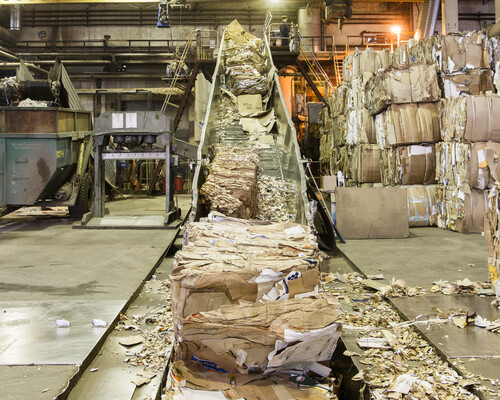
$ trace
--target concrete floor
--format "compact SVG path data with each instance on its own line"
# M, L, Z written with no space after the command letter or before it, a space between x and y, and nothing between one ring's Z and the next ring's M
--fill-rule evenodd
M92 328L92 318L101 318L111 325L131 299L146 278L159 264L166 249L175 238L176 230L92 230L72 229L73 220L66 218L45 218L17 217L11 219L7 217L0 219L0 245L2 249L0 268L0 383L3 398L19 400L53 398L65 388L69 380L78 370L78 366L88 364L110 328ZM135 210L139 215L156 213L163 208L163 197L123 200L107 203L111 213L126 214ZM56 328L55 319L70 320L71 328ZM186 196L184 211L190 200Z
M386 282L390 282L391 278L402 279L410 286L419 286L425 289L431 288L433 282L438 280L451 281L467 278L473 281L489 281L486 240L480 234L465 235L436 228L413 228L408 239L350 240L345 244L337 245L351 266L366 275L383 274ZM496 389L488 380L499 380L498 368L500 364L500 335L472 326L460 329L450 323L436 326L419 325L415 326L449 363L465 374L470 373L478 374L486 378L482 383L491 388ZM467 295L461 294L449 296L439 293L428 293L421 297L388 299L405 319L412 320L421 315L436 316L435 306L445 312L460 309L466 309L490 320L500 319L500 309L491 306L492 296ZM344 334L343 339L347 347L355 351L360 351L354 338ZM332 271L343 272L346 267L341 260L330 261ZM488 393L477 393L485 399L491 398Z
M340 251L355 265L367 275L378 274L383 274L387 283L393 278L405 280L408 285L430 288L433 282L439 280L455 281L466 277L473 281L477 280L484 281L488 280L487 251L487 245L484 237L478 234L465 235L437 228L411 228L410 233L410 238L403 239L348 240L346 244L337 244Z
M70 379L89 365L100 369L96 374L85 372L71 393L72 398L150 398L156 386L152 384L142 394L130 385L130 372L125 365L116 341L117 333L110 329L92 328L91 318L101 318L112 324L120 312L126 308L152 270L159 265L165 250L174 239L174 230L98 230L72 229L72 220L65 218L37 218L18 216L0 219L0 245L3 251L0 266L0 385L3 399L51 399L66 388ZM410 238L394 240L352 240L338 246L350 263L341 257L328 259L323 267L333 272L348 273L353 265L366 274L383 274L388 282L392 277L404 279L408 285L429 288L436 279L452 281L467 277L472 280L488 280L486 241L479 235L463 235L434 228L412 229ZM112 215L153 215L164 211L163 198L138 198L111 202L108 206ZM478 343L471 343L464 354L451 342L440 349L451 358L462 359L467 370L495 378L499 359L464 359L471 356L470 348ZM422 313L426 300L422 297L416 310L413 301L394 303L410 319L415 312ZM141 293L130 309L141 310L161 300ZM157 271L159 281L167 276L172 266L164 262ZM469 343L460 334L467 332L450 325L457 343ZM70 319L71 328L55 328L55 318ZM184 214L189 206L189 196L181 196L180 201ZM488 336L489 347L499 345L500 335L497 340ZM431 295L439 297L430 302L453 302L453 297L439 300L440 295ZM439 336L428 338L439 348ZM491 299L486 297L479 307L484 308Z

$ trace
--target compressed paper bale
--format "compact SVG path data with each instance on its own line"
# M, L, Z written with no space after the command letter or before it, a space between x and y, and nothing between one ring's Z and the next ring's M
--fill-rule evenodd
M442 138L448 141L453 140L457 140L465 142L482 142L491 141L500 142L500 120L498 116L500 112L500 96L492 94L488 95L464 96L443 100L441 121Z
M409 227L425 226L430 226L437 225L437 200L436 195L437 189L437 185L413 185L411 186L402 186L406 190L407 198Z
M494 91L493 80L493 73L489 68L484 70L472 70L465 73L456 73L449 75L442 74L441 77L443 81L444 89L445 98L456 97L462 94L478 95L483 94L489 91Z
M321 259L316 238L310 227L291 222L275 223L242 220L231 218L216 214L210 214L208 218L188 225L185 234L185 243L182 249L176 253L172 275L172 308L175 319L183 318L193 313L216 309L225 304L237 304L242 301L251 302L275 300L276 293L271 291L277 285L285 291L278 296L283 299L293 297L297 294L317 291L319 283L319 274L318 269ZM293 275L287 285L281 283L291 272Z
M230 216L249 218L254 218L256 211L256 200L258 191L257 182L258 175L260 171L259 154L259 150L254 148L241 148L223 145L212 145L209 149L211 163L208 176L199 193L207 199L211 211L218 211Z
M235 372L256 374L273 373L291 366L302 365L307 371L309 363L330 360L340 335L342 316L338 300L330 296L321 296L316 298L293 299L261 304L246 304L239 306L223 306L219 310L203 312L189 318L181 329L182 341L175 341L175 357L177 361L194 362L221 372ZM273 352L278 341L281 341L282 351ZM309 336L308 332L321 330L319 334Z
M347 119L345 115L341 115L333 119L332 123L333 127L333 136L334 134L333 145L335 147L339 147L343 146L347 144L346 138L347 130Z
M464 34L460 33L456 33L440 36L442 40L441 47L442 58L441 69L444 73L450 73L467 70L482 68L488 68L490 63L487 47L485 45L485 36L483 32L467 32Z
M396 148L396 154L398 174L397 174L399 183L403 185L416 184L432 184L436 182L435 176L436 160L435 145L411 145Z
M372 144L376 143L375 123L374 119L365 108L350 110L347 120L347 125L345 141L350 145L365 144Z
M399 185L426 185L436 183L436 153L434 144L428 145L414 145L394 147L382 152L381 165L382 182L388 186Z
M488 244L488 263L489 275L497 296L500 297L500 282L499 278L500 274L500 242L498 239L500 236L500 207L499 194L497 190L494 196L489 197L489 200L487 212L487 216L485 219L484 233Z
M372 145L366 144L364 145L358 145L353 148L352 155L352 161L350 164L350 169L347 174L347 177L357 184L370 183L381 183L381 177L380 166L381 150L378 145Z
M482 233L484 229L484 221L488 208L488 191L484 191L473 189L468 194L458 188L453 186L440 186L438 189L437 203L438 209L438 226L443 229L447 229L463 233Z
M342 66L343 72L343 76L342 74L343 81L348 82L350 82L353 78L353 54L349 54L344 58Z
M410 59L410 54L408 45L406 43L402 43L401 45L396 48L393 52L393 65L396 66L404 66L409 64L411 60Z
M385 71L374 75L365 85L366 99L366 107L373 116L386 109L391 104L400 104L413 103L432 102L439 101L441 97L441 91L438 84L437 73L436 67L432 65L418 64L413 64L407 67L392 67Z
M395 145L413 144L422 143L433 143L439 141L441 137L439 119L439 111L438 104L434 103L414 103L410 104L400 105L393 104L385 111L375 117L375 133L378 144L383 148Z
M497 161L500 154L500 143L492 142L477 142L472 144L455 142L443 142L436 145L436 157L437 161L436 170L436 175L439 183L443 185L456 186L467 193L472 188L483 190L494 186L500 174Z

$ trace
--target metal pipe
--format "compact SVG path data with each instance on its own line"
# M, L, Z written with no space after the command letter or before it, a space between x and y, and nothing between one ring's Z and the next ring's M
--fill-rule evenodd
M15 4L10 7L10 30L13 31L20 31L21 29L21 5L19 4Z
M11 6L10 11L10 30L5 29L4 27L0 27L0 41L10 44L16 44L19 40L20 36L21 22L21 12L20 5L16 4Z
M24 63L25 66L29 69L42 74L44 75L48 75L48 71L45 70L37 66L30 63ZM0 64L0 69L4 70L7 69L11 69L16 68L21 64L18 62L3 62L1 63Z
M418 22L417 29L415 33L415 39L419 39L425 37L430 37L434 34L438 13L440 4L440 0L424 0L424 3L420 11L419 16Z

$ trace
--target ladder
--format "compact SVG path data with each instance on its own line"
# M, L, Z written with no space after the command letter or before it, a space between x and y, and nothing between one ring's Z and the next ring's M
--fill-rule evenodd
M336 81L336 86L338 86L342 83L343 79L343 68L342 61L348 54L348 49L346 45L346 51L338 51L336 47L335 38L336 37L332 36L332 53L333 63Z

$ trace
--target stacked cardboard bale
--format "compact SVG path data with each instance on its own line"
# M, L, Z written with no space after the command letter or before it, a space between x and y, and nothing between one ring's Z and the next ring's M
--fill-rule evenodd
M438 153L437 176L440 186L438 193L439 226L465 233L483 233L483 220L488 208L488 197L489 191L500 177L500 170L497 165L500 152L500 123L497 116L500 109L500 96L493 94L472 96L464 95L454 98L443 100L441 117L443 142L438 145Z
M334 92L330 106L332 117L332 132L334 139L332 143L330 170L334 172L341 171L346 178L346 183L350 186L372 185L381 183L379 163L381 154L380 148L376 144L375 121L366 107L366 93L365 88L366 84L377 71L387 68L391 62L391 55L389 51L375 51L370 48L362 52L358 50L344 59L343 70L344 83Z
M496 122L491 117L500 111L496 96L483 96L495 91L494 84L500 88L500 39L487 40L483 32L466 32L448 35L437 35L401 45L387 59L391 61L382 67L376 56L383 53L370 51L352 53L344 60L343 75L346 82L335 92L330 104L337 121L343 121L342 128L332 122L330 135L335 138L324 145L323 162L330 156L330 173L336 173L339 169L346 176L347 185L361 186L376 175L371 169L367 175L362 170L373 161L372 126L364 114L366 110L374 117L376 141L381 150L381 180L385 186L412 185L414 190L407 189L410 225L420 224L417 219L424 219L430 224L437 220L440 227L464 232L482 231L480 219L486 208L480 200L487 194L483 191L493 184L490 164L486 167L480 165L484 151L497 155L498 147L495 143ZM418 213L425 208L431 213L424 217L412 215L412 207ZM480 117L470 118L477 108L483 109ZM364 91L359 95L357 80L362 80ZM364 67L362 60L367 60L377 67ZM356 158L361 155L366 156L360 161ZM419 211L414 207L421 203ZM338 102L339 96L345 100ZM364 111L359 111L361 103ZM355 146L364 146L357 150Z
M487 216L485 219L485 224L484 231L488 246L488 257L489 275L497 296L500 297L500 278L499 280L500 272L500 196L499 192L500 186L498 183L494 187L489 198Z
M488 146L486 143L475 143L479 138L468 137L476 129L472 110L480 103L488 109L485 98L479 97L468 107L470 115L466 115L467 111L467 95L477 95L494 90L492 78L493 73L490 67L490 52L489 45L483 32L467 32L445 35L438 35L433 37L410 42L410 59L438 67L445 100L440 104L441 134L443 142L436 145L437 160L436 175L439 185L437 193L438 226L465 233L482 232L483 228L482 218L486 209L486 193L481 191L487 186L482 175L486 171L478 165L478 151ZM468 119L469 123L467 136L463 131L467 125L463 119ZM491 143L489 147L494 147Z
M413 188L407 186L408 214L410 226L432 225L435 221L435 187L431 185L435 184L435 142L440 141L439 110L438 102L441 96L438 80L437 70L435 66L421 63L412 65L409 60L407 47L401 47L396 59L398 63L373 77L366 85L368 108L375 116L377 141L382 150L381 161L381 175L384 186L417 185Z
M244 218L254 218L257 212L258 176L260 171L259 154L259 150L254 148L245 148L223 145L212 145L209 149L209 153L211 161L210 165L209 174L199 193L207 200L210 210L224 213L225 215Z
M172 304L175 332L175 362L188 368L195 374L210 370L221 373L216 379L224 380L233 379L235 385L272 373L312 372L327 377L331 369L319 363L331 358L341 331L341 311L337 299L319 293L319 272L320 254L315 236L309 227L293 223L269 223L229 218L213 212L208 218L188 225L183 249L176 253L172 278Z

